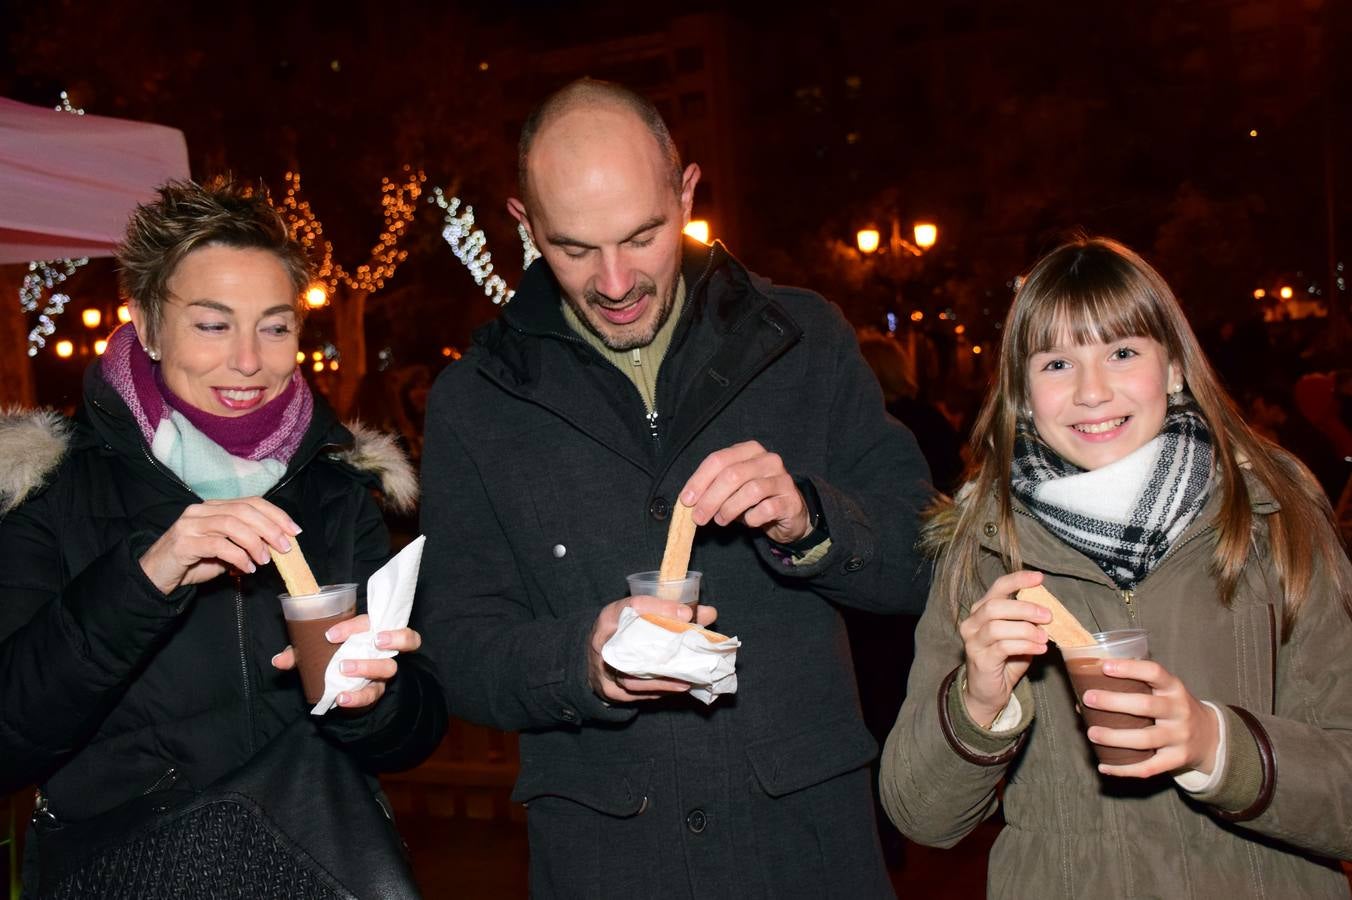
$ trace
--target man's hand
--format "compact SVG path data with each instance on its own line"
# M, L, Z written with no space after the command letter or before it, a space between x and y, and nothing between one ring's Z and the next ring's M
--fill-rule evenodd
M779 455L768 451L756 441L747 441L715 452L706 457L682 489L680 502L694 508L693 519L700 526L712 521L723 526L740 519L747 526L764 530L771 540L781 544L791 544L806 536L811 526L806 503Z
M655 613L685 622L691 621L691 607L674 601L662 600L649 596L635 596L612 602L602 609L592 630L589 646L590 681L596 694L608 702L625 702L656 699L664 695L689 691L690 683L678 680L634 678L617 671L606 664L601 655L602 648L618 628L620 611L627 606L633 608L637 614ZM710 625L717 617L717 609L700 603L696 608L695 621L702 626Z

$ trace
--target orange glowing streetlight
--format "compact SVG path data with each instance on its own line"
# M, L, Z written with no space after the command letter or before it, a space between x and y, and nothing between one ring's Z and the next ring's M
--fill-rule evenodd
M1258 288L1253 291L1253 296L1255 300L1260 300L1264 299L1267 295L1266 290L1262 288Z
M97 328L101 324L102 318L101 310L94 308L85 308L81 314L81 319L84 325L88 328L93 329Z
M328 297L327 292L323 286L318 284L314 284L305 292L305 300L308 307L312 309L322 308L327 303Z
M107 341L103 339L99 339L94 342L94 350L96 354L101 356L106 351L107 345Z
M858 231L856 235L856 241L858 249L865 254L871 254L878 250L880 239L880 232L875 228L866 228Z
M707 220L699 219L692 219L686 224L682 230L685 235L692 237L702 243L708 244L710 239L710 226Z
M1279 296L1284 300L1290 300L1293 296L1293 289L1289 286L1282 286L1279 290Z
M938 229L936 224L925 222L916 222L913 227L913 232L915 240L915 244L923 250L927 250L933 247L937 240Z
M125 324L131 321L130 311L128 305L124 303L117 306L116 315L119 323Z
M63 359L70 358L74 352L74 344L69 340L60 340L55 345L55 351L58 357Z

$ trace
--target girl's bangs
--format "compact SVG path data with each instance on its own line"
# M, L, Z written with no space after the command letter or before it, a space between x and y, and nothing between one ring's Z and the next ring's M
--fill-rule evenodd
M1145 336L1166 345L1165 327L1157 308L1140 290L1130 290L1125 285L1108 288L1086 289L1082 286L1063 285L1064 289L1045 295L1027 311L1025 337L1024 358L1068 343L1073 346L1097 343L1109 343L1130 337Z

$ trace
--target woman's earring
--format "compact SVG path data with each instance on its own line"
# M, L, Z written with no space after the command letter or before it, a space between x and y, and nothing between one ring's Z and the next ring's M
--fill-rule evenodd
M153 349L147 346L143 348L147 356L153 361L159 362L160 358L160 353L157 349Z
M1183 389L1183 385L1181 382L1173 384L1170 389L1170 393L1175 394L1181 393Z

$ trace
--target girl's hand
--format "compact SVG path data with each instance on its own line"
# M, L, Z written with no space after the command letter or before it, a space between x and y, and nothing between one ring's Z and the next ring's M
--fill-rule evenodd
M385 684L397 674L396 657L387 659L345 660L341 663L342 674L364 677L371 680L370 684L358 690L340 693L337 702L340 707L358 708L373 705L385 693ZM376 633L376 647L403 652L414 652L421 647L421 636L416 630L408 627ZM369 615L362 614L331 627L324 635L333 644L342 644L349 636L369 630ZM271 660L275 668L289 670L296 666L293 647L289 646Z
M231 568L250 573L270 561L269 546L286 553L291 547L291 538L300 533L300 527L281 509L258 496L233 500L209 500L187 507L173 524L139 559L142 569L159 590L167 596L180 586L207 582Z
M1047 649L1047 635L1040 625L1051 621L1051 613L1043 607L1014 599L1017 590L1042 584L1043 573L1020 570L996 579L984 597L973 606L971 614L958 625L966 656L966 686L963 698L969 715L980 725L989 726L1008 703L1014 687L1027 671L1033 656L1044 654Z
M1149 660L1106 659L1103 666L1105 675L1139 680L1151 686L1152 694L1136 694L1098 690L1086 691L1082 701L1085 705L1101 710L1124 713L1154 719L1155 725L1136 729L1113 729L1100 726L1089 727L1087 734L1091 741L1106 746L1157 751L1150 759L1127 765L1098 765L1099 771L1105 774L1126 777L1147 778L1161 773L1194 770L1207 774L1214 770L1219 739L1219 721L1214 711L1197 700L1180 680L1158 663Z

